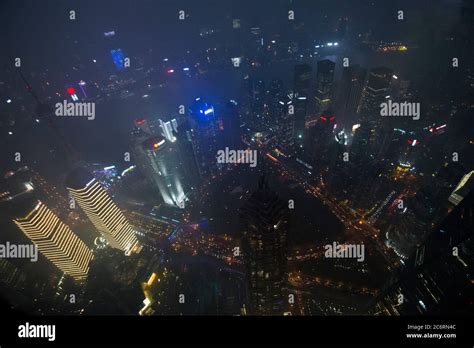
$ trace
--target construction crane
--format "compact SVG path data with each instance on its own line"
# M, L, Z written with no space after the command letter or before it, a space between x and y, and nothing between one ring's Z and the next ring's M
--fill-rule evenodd
M66 154L66 159L69 165L72 166L79 161L79 157L78 153L67 140L56 124L55 117L54 108L50 105L41 101L38 96L33 89L30 83L29 83L20 69L17 69L29 93L34 99L36 103L35 111L37 116L39 120L46 122L56 135L64 149Z

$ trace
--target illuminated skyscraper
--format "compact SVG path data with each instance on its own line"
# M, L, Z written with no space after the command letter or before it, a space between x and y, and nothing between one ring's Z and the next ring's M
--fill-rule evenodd
M308 100L310 96L311 78L312 67L306 64L295 65L294 74L294 136L296 148L302 148L304 141L304 134Z
M178 139L174 134L174 130L170 130L168 137L151 135L135 127L131 134L131 143L134 160L139 168L151 185L159 191L164 203L171 206L184 208L186 197L185 191L189 188L182 187L185 180L184 166L180 154L180 149L178 141L184 141L181 137Z
M386 96L388 96L389 89L393 74L391 69L384 67L378 67L370 70L367 84L363 92L361 102L359 106L358 112L361 116L361 121L376 121L376 116L380 116L380 104L386 100Z
M250 313L258 315L279 315L283 313L286 301L282 292L286 278L288 221L285 202L280 199L276 193L270 190L262 176L257 190L253 192L250 198L242 208L240 213L243 226L242 244L249 285L250 307Z
M89 263L93 259L93 255L91 251L68 226L63 223L49 208L40 201L36 200L31 200L27 203L30 205L25 216L13 219L13 221L38 248L39 251L50 261L62 271L76 280L80 281L86 278L89 270Z
M190 136L191 136L195 157L198 164L198 169L201 177L204 178L208 175L214 174L218 172L217 159L216 161L217 152L220 148L219 137L220 133L218 124L214 112L214 107L201 97L197 97L189 109L190 113L189 119L191 127Z
M76 168L69 176L66 183L68 191L84 212L96 228L108 242L111 247L124 251L128 255L132 253L140 251L140 245L132 227L128 222L123 214L99 183L88 171L82 168Z
M278 100L277 119L278 130L277 133L277 139L278 143L282 148L288 152L292 152L294 149L294 144L295 144L293 135L294 129L294 110L293 99L287 96L283 96Z
M176 145L162 137L150 137L141 144L141 151L146 158L146 162L144 167L146 175L150 176L158 188L165 204L183 208L186 199L182 184L183 173L180 172L179 157Z
M330 105L332 101L332 95L333 83L335 67L335 63L329 60L322 60L317 62L316 87L316 109L318 113L325 111Z

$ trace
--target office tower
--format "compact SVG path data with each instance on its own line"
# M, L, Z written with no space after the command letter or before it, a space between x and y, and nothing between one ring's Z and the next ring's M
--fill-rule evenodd
M183 167L184 172L186 177L185 182L187 183L187 187L194 188L198 186L201 180L198 168L198 164L193 145L193 138L191 125L188 118L184 118L178 125L178 131L176 135L177 140L177 144L179 151L179 160Z
M249 286L250 313L258 315L282 315L287 300L284 296L282 289L285 285L286 279L288 219L286 212L286 205L275 192L271 191L263 176L259 182L258 188L240 210L240 217L243 225L242 244Z
M294 92L296 96L304 96L309 97L311 93L311 77L312 67L307 64L300 64L295 66L294 71Z
M472 299L472 272L474 265L474 191L471 191L431 232L427 237L424 243L420 244L414 253L405 263L405 267L397 282L389 287L376 301L370 310L370 314L383 315L412 315L429 314L434 315L448 313L467 314L472 313L473 306Z
M267 107L268 119L266 123L268 128L271 130L276 130L278 126L281 108L282 106L280 102L286 97L285 92L283 88L283 82L279 79L274 79L270 82L267 97Z
M184 118L178 120L173 118L169 121L163 121L159 119L155 122L148 122L148 119L140 125L135 127L131 133L131 147L133 160L137 165L149 183L160 195L164 203L177 207L183 207L184 201L188 194L199 182L199 175L197 167L191 135L191 131L189 120ZM159 143L162 145L152 147ZM150 126L156 123L156 127Z
M266 88L265 81L250 74L248 78L244 81L247 93L246 98L247 111L242 115L242 123L245 123L245 129L251 133L261 132L267 129L265 125L266 99Z
M364 89L361 101L358 110L360 123L367 123L371 130L371 134L369 137L368 142L371 148L370 150L376 160L379 161L383 160L386 152L391 141L392 129L391 125L380 114L381 108L381 104L393 98L389 94L391 91L391 84L393 77L393 71L385 67L379 67L370 70L367 83Z
M372 68L369 74L367 84L364 89L358 111L361 121L377 122L380 117L380 104L386 101L393 74L393 72L390 68L383 67Z
M293 134L293 127L294 115L289 115L289 105L292 105L292 101L285 92L283 82L279 79L273 79L270 84L266 102L267 108L267 114L268 118L265 127L268 132L275 136L276 143L280 148L280 150L288 150L293 148L292 144L294 143Z
M343 70L341 84L341 90L338 104L339 108L338 113L344 121L351 123L355 123L357 110L360 100L366 77L366 70L358 65L354 65L349 67L345 67Z
M84 280L87 276L89 269L89 263L93 259L93 255L91 251L68 226L63 223L45 204L35 199L28 199L24 204L25 213L23 216L14 218L13 221L24 234L37 246L39 251L50 261L63 272L78 281Z
M294 104L294 134L295 145L297 150L302 148L304 143L304 136L306 116L311 90L311 77L312 67L306 64L300 64L295 66L294 73Z
M336 124L336 117L332 111L328 110L322 113L314 126L308 131L309 137L309 153L312 159L314 165L319 167L328 163L329 159L331 143L336 142L334 132Z
M205 178L210 175L216 174L219 170L216 158L219 147L219 128L217 120L214 113L214 107L201 97L197 97L189 108L190 114L188 118L192 130L189 133L192 141L195 157L198 164L198 168L201 178Z
M241 129L241 125L239 111L239 107L235 101L229 101L225 106L220 109L221 117L219 121L219 130L222 135L223 144L223 148L228 147L236 150L242 148Z
M89 219L111 247L124 251L126 255L140 251L141 249L132 227L128 222L125 217L96 179L86 170L79 167L72 171L66 180L67 188L70 194L79 205Z
M295 143L293 133L294 133L294 109L293 100L287 96L283 96L278 100L277 115L277 142L281 149L289 153L293 152ZM291 109L293 112L290 112Z
M332 99L333 84L335 67L335 63L329 60L322 60L317 62L316 87L316 109L317 113L321 113L326 110L331 105Z
M135 138L139 141L135 144L133 151L137 161L137 164L149 181L153 183L158 190L165 204L176 207L184 208L186 197L183 185L184 175L179 156L178 149L176 142L170 141L161 136L151 136L143 133L143 137Z

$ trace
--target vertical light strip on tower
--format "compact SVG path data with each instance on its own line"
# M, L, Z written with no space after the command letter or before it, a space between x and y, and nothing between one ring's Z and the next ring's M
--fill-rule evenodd
M138 252L139 244L132 227L128 222L123 214L111 199L107 193L100 185L94 177L83 188L75 189L68 187L69 192L78 203L87 216L97 229L109 243L111 247L124 251L128 256L133 252Z
M93 255L91 251L69 227L59 220L59 219L48 207L38 200L37 206L22 218L12 220L38 248L43 255L63 272L78 281L82 280L86 278L89 270L89 263L93 259Z

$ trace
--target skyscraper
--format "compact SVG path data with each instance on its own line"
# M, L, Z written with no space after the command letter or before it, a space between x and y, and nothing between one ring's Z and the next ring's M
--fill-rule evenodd
M282 290L286 280L288 218L286 212L286 203L280 199L276 193L270 190L263 176L259 182L258 189L254 191L249 199L242 208L240 214L243 227L242 244L249 285L250 307L250 313L258 315L282 315L286 301Z
M157 187L164 202L169 205L183 208L186 197L184 190L183 183L184 175L182 166L180 164L180 160L176 143L168 140L160 136L146 136L145 140L139 142L134 152L137 156L137 160L139 167L150 181Z
M190 113L189 118L191 129L190 134L192 141L194 153L198 166L199 173L202 178L215 173L218 171L216 156L219 148L219 133L217 121L214 112L214 107L201 97L197 97L189 109Z
M189 187L195 187L199 184L200 180L200 176L198 168L198 163L196 158L194 149L193 144L193 130L190 123L189 119L185 118L179 123L178 127L178 131L176 135L177 141L177 145L179 149L179 155L180 161L183 167L183 170L186 176L186 180L185 180Z
M474 191L471 191L432 231L425 240L405 263L406 267L401 274L398 281L387 289L377 300L371 309L371 314L382 315L408 315L458 313L471 313L473 308L472 297L472 272L474 265Z
M351 122L355 121L355 118L362 93L366 77L366 70L358 65L353 65L349 67L345 67L342 74L341 89L338 105L339 105L339 114L343 120Z
M309 147L308 152L312 159L314 165L318 167L321 165L325 165L329 159L331 143L335 142L334 131L337 122L334 114L329 109L320 115L315 126L309 129L308 133L309 135L308 139Z
M242 147L240 115L239 114L239 107L235 101L229 101L226 105L219 109L221 112L221 125L220 129L222 133L223 137L223 145L232 149L239 149Z
M108 242L111 247L124 251L126 255L140 251L140 245L132 227L128 222L123 214L99 183L87 170L79 167L70 173L66 181L67 188L70 194L79 205L96 228Z
M307 110L311 87L311 77L312 67L306 64L300 64L295 66L294 73L294 136L296 148L299 149L303 147L304 141L304 134Z
M369 74L367 84L363 92L362 98L359 107L358 112L362 121L367 121L372 122L377 120L376 117L380 115L380 104L384 102L388 93L393 74L391 69L383 67L372 68Z
M294 69L294 93L298 96L304 96L309 97L311 92L310 93L311 87L311 75L312 69L310 65L306 64L297 64Z
M25 204L26 213L23 217L14 218L13 221L19 228L38 248L43 255L63 272L78 281L85 279L88 273L90 261L94 258L91 251L68 226L63 223L47 206L40 201L35 200L28 200Z
M286 96L282 96L278 102L277 115L277 123L278 127L277 138L278 145L282 147L282 149L288 152L293 152L295 143L293 135L294 131L294 112L290 112L290 110L294 111L293 100Z
M326 110L330 105L332 101L333 79L334 79L335 63L329 60L322 60L317 62L316 87L316 111L320 113Z

